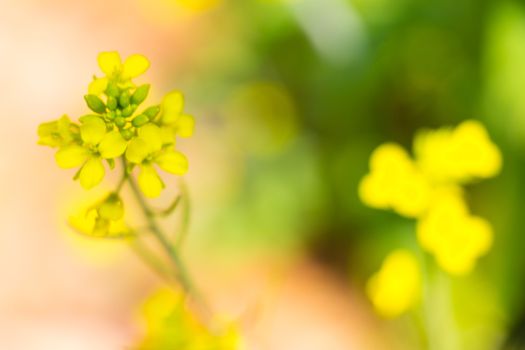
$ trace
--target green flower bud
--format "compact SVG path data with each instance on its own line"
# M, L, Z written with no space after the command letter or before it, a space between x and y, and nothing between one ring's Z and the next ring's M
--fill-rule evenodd
M118 98L120 94L120 90L116 82L109 82L105 91L106 95L116 98Z
M108 109L113 110L115 110L116 109L118 105L117 101L115 97L109 96L107 101L107 105Z
M119 98L119 104L121 108L125 108L129 105L130 101L130 96L128 91L123 91Z
M113 120L116 116L116 112L114 111L110 111L112 110L108 111L106 115L108 119Z
M122 116L126 118L132 115L134 111L134 108L133 110L132 105L129 105L123 109L122 112Z
M132 125L136 127L139 127L149 122L149 117L143 114L141 114L137 116L132 120Z
M147 116L151 119L155 118L157 116L160 111L160 106L152 106L143 111L143 114Z
M138 87L133 94L131 98L131 102L134 104L139 105L145 100L149 92L150 86L149 84L145 84Z
M95 95L94 95L89 94L84 96L86 102L89 108L93 111L100 114L104 113L106 109L105 105L100 98Z
M116 126L117 125L120 129L121 128L126 125L126 121L125 118L121 117L116 117L114 121Z
M121 134L124 139L129 140L134 136L134 132L132 130L128 129L123 129L125 130L121 130Z

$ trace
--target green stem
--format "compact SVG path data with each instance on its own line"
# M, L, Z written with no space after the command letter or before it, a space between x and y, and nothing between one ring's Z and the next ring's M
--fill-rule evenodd
M190 212L191 204L189 199L188 190L185 182L181 179L179 183L180 184L181 198L182 203L183 207L181 229L177 239L176 245L179 249L183 244L187 236L190 216Z
M186 268L186 267L175 248L168 240L155 219L155 215L146 202L136 183L132 177L128 176L127 177L130 187L138 202L146 218L149 228L166 253L177 270L177 278L181 286L186 294L194 297L203 309L208 315L211 313L208 305L200 293L195 287Z

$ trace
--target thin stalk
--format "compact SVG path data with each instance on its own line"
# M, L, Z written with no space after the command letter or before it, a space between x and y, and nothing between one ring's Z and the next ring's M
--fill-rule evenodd
M174 246L169 242L156 220L153 212L142 195L136 183L133 178L128 176L127 179L131 189L137 201L143 212L148 224L150 230L167 254L177 271L177 278L181 286L186 294L194 297L199 304L208 315L211 314L210 309L207 303L200 293L195 287L184 263L183 262Z

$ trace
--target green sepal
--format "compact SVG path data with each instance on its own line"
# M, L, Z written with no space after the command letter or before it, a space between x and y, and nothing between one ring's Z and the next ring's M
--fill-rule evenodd
M89 108L96 113L102 114L106 111L106 107L102 100L98 97L95 95L89 94L84 96L84 98Z
M74 176L73 179L74 181L78 180L79 177L82 169L83 167L82 165L77 171Z
M138 87L133 94L131 98L131 102L134 104L139 105L147 98L149 92L150 86L150 84L145 84Z
M113 170L115 167L115 163L114 159L106 159L107 162L111 170Z

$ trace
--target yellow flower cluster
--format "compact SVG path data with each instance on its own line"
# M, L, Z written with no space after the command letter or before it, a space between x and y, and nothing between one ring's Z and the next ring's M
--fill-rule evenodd
M476 259L488 251L492 241L492 228L486 220L471 215L465 202L461 186L474 180L492 177L499 173L502 163L501 153L491 140L482 124L469 119L453 129L441 129L434 131L423 131L416 136L414 144L415 161L400 145L390 143L379 146L373 153L370 160L370 173L364 177L359 186L359 194L362 201L371 207L383 209L391 209L404 216L418 219L417 235L422 247L435 256L439 264L445 271L456 275L465 274L471 271L475 264Z
M374 151L370 159L370 172L362 180L359 186L359 196L364 203L373 208L392 210L403 216L417 219L417 236L419 244L428 252L432 254L441 268L452 275L465 275L473 270L477 259L488 252L492 244L493 234L491 224L484 219L471 214L465 201L462 185L477 180L493 177L500 172L502 165L502 157L498 148L491 140L484 126L477 121L467 120L455 128L446 128L432 131L428 130L420 132L416 137L414 143L415 160L399 145L392 143L383 144ZM413 301L416 289L414 286L418 280L417 262L406 253L395 252L387 258L380 272L371 279L368 290L371 300L380 313L386 316L395 316L408 309Z
M421 290L421 276L417 259L413 254L405 250L397 250L389 254L390 255L384 261L380 270L374 275L370 279L367 286L367 293L374 306L383 317L395 317L400 315L419 301Z
M54 157L61 168L79 168L75 177L85 189L93 188L103 180L106 172L103 160L113 169L116 157L125 159L131 170L135 166L139 168L138 183L144 194L149 197L158 197L165 185L158 174L156 167L174 175L182 175L188 170L188 162L186 157L175 149L175 136L186 137L192 136L194 125L194 118L183 113L184 100L180 92L174 91L165 96L161 104L152 106L138 112L138 107L144 102L149 92L150 84L136 86L133 79L144 73L149 67L149 61L142 55L131 55L123 63L118 52L103 52L98 57L98 64L105 76L99 78L95 77L89 87L85 100L92 113L80 117L78 123L72 121L66 115L55 121L41 124L38 130L40 144L59 149Z
M183 295L172 290L168 289L160 289L148 299L144 305L142 314L146 324L146 333L138 348L148 350L182 349L187 350L239 350L241 347L241 338L235 326L229 325L213 332L206 328L197 320L186 306Z

